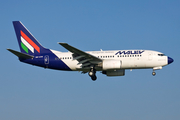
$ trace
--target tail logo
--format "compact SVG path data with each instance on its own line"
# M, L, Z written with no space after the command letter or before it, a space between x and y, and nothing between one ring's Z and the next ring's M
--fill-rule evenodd
M34 49L38 52L40 53L40 49L28 36L22 31L20 31L21 35L21 46L23 50L27 53L28 53L28 49L33 53L34 53Z

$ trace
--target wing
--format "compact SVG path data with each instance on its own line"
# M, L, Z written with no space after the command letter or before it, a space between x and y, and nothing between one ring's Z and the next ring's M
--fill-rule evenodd
M61 45L69 51L73 53L73 60L77 60L79 63L77 64L82 64L81 68L82 66L82 68L91 67L95 67L93 66L97 65L102 62L102 59L101 59L97 57L87 53L76 48L67 44L68 43L58 43Z

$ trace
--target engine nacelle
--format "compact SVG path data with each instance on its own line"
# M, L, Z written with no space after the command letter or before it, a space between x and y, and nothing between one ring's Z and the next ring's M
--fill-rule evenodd
M120 69L121 67L121 61L119 60L104 60L102 64L102 69L105 70L109 70L114 69L112 70L116 69Z
M125 69L121 69L119 70L111 70L103 71L102 73L107 75L108 76L124 76L125 74Z

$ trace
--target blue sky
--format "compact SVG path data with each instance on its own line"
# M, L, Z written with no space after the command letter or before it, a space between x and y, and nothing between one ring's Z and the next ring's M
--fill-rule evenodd
M180 48L180 6L180 0L139 0L135 1L131 0L123 1L117 0L96 0L86 1L82 0L74 1L65 0L43 1L38 0L24 1L21 0L17 1L6 0L1 2L0 7L1 22L0 23L0 37L1 41L0 48L1 57L0 62L1 67L0 76L0 119L4 120L8 120L12 119L17 120L47 120L52 119L57 120L61 119L70 120L110 120L163 120L179 120L180 116L180 89L179 64L180 58L179 54ZM157 75L153 78L151 69L143 70L134 70L132 71L126 70L126 75L122 77L107 77L101 73L97 73L98 80L94 83L87 74L84 75L78 72L69 72L50 70L29 65L19 62L17 57L6 50L7 47L19 51L19 48L12 23L12 21L21 21L39 41L45 47L64 52L68 51L56 43L59 42L66 42L73 46L85 51L98 50L102 49L105 50L142 49L154 50L162 52L171 57L175 60L172 64L165 67L161 70L156 71Z

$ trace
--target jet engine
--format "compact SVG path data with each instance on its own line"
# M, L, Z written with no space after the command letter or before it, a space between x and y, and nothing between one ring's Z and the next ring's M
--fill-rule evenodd
M116 69L120 69L121 67L121 61L119 60L103 60L102 67L103 70L111 70L114 69L112 70Z

